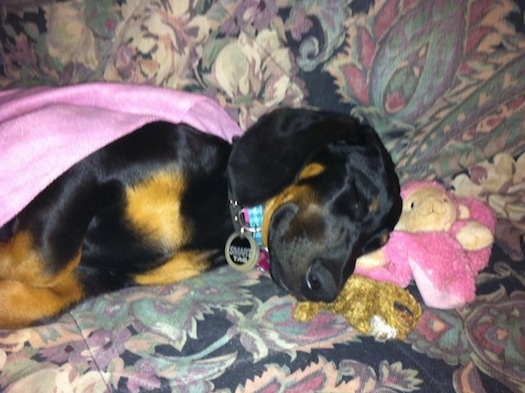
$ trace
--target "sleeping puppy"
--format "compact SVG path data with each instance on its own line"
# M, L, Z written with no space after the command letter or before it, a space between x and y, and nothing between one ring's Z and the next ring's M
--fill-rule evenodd
M221 139L201 132L185 124L151 123L99 150L73 166L53 182L0 231L0 328L17 328L47 322L88 297L134 285L169 284L192 277L225 263L224 246L234 228L229 201L233 199L242 206L263 205L262 242L269 249L272 277L277 284L299 299L331 302L335 298L354 269L356 258L383 245L399 218L401 207L399 184L391 159L375 132L352 117L303 109L280 109L264 116L232 145Z

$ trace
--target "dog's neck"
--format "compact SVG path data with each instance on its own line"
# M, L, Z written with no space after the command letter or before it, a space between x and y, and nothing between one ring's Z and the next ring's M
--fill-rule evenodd
M256 266L261 270L265 271L269 270L269 260L267 248L263 245L262 234L262 228L264 213L264 206L260 205L248 208L240 206L235 199L229 198L230 209L230 213L234 228L234 231L226 243L225 251L225 255L229 265L235 269L241 271L248 271Z

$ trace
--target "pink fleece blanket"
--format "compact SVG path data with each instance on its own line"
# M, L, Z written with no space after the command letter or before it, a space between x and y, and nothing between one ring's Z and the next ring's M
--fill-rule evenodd
M216 102L204 96L156 87L105 83L95 83L56 88L46 87L0 91L0 227L11 219L41 191L62 173L74 164L91 153L143 125L156 120L175 122L184 122L202 131L216 135L230 142L233 136L241 134L241 129Z

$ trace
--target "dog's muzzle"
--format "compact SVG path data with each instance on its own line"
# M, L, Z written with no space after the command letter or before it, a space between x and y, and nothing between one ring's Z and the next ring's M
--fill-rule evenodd
M271 265L270 270L273 280L280 286L300 300L332 302L341 290L346 280L353 271L356 257L352 256L352 242L349 230L341 225L334 224L326 215L321 214L303 219L299 217L299 209L292 203L280 207L274 214L270 227L269 245Z

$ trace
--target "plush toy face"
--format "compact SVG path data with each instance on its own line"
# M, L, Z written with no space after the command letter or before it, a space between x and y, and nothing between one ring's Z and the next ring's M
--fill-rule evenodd
M403 201L403 209L401 217L395 229L411 232L422 231L448 231L457 218L457 209L452 199L444 192L439 188L432 185L426 185L414 190L405 197Z

